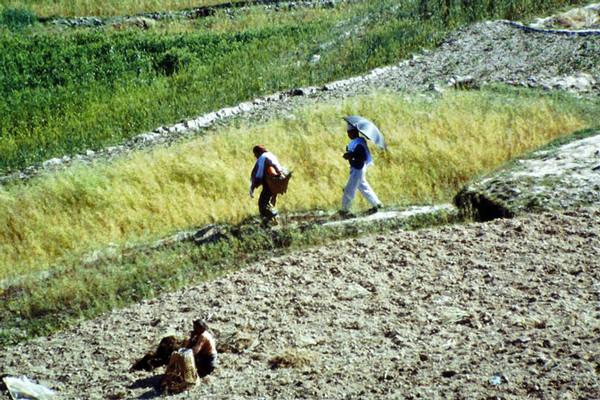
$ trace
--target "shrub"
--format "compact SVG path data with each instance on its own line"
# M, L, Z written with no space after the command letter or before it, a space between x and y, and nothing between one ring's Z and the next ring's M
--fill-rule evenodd
M173 48L166 51L163 54L158 60L156 64L156 71L169 77L170 76L189 66L195 58L188 48L184 47L185 48Z
M26 9L16 8L5 8L0 15L0 25L3 25L7 27L11 30L19 30L27 26L32 25L37 22L37 18L36 14L31 11Z

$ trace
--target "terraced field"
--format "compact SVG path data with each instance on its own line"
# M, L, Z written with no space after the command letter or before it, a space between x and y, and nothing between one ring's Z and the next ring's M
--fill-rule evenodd
M595 254L600 250L599 207L551 212L483 223L467 222L406 232L401 225L368 223L368 229L358 228L359 220L342 221L348 228L333 235L320 228L337 219L333 214L338 195L314 199L301 225L265 230L255 229L252 218L233 224L234 240L202 247L175 235L154 245L159 237L139 235L89 251L74 250L50 263L35 263L39 245L23 250L23 274L8 269L1 283L0 375L26 376L58 391L63 398L123 399L160 397L161 368L152 373L128 371L131 364L169 333L185 335L194 319L205 318L217 339L220 355L217 370L191 391L173 398L598 398L600 278ZM472 24L451 32L451 25L431 36L428 50L402 61L407 52L377 58L374 46L359 66L309 79L287 80L223 101L222 97L204 108L190 103L193 113L161 118L89 149L85 143L67 152L30 154L10 168L1 193L2 213L14 216L14 193L20 193L19 205L59 183L73 209L74 224L87 223L82 212L116 186L103 181L115 165L124 165L132 178L122 190L145 186L130 160L149 166L158 160L171 160L156 166L181 184L194 183L203 195L207 179L184 168L169 169L183 149L216 140L218 148L229 148L219 138L258 134L283 129L291 133L305 125L316 132L343 131L337 112L367 112L377 117L397 151L389 155L378 154L373 184L390 198L386 209L393 214L414 202L445 202L467 181L552 138L595 126L598 113L600 36L555 33L498 21ZM24 41L52 31L76 41L86 38L174 40L173 31L192 33L208 26L229 34L247 23L251 30L232 34L241 40L273 37L264 32L297 32L291 17L302 15L323 31L360 9L370 16L404 12L387 2L343 2L332 8L289 10L268 29L262 10L216 11L215 18L128 28L122 37L115 25L68 27L47 22L25 28ZM492 132L486 140L506 139L507 154L494 163L461 172L459 159L472 160L465 151L454 150L441 162L443 140L471 137L470 131ZM364 22L365 33L331 45L349 66L350 43L383 43L398 40L396 26L387 33L367 32L377 24ZM110 234L149 229L151 220L175 221L175 231L195 227L189 217L179 224L175 205L141 223L108 226ZM385 172L397 176L410 165L417 184L432 176L437 184L385 187ZM394 132L429 138L428 152L437 156L437 164L411 148ZM200 63L154 80L169 84L180 82L183 94ZM291 222L307 199L293 192L281 202ZM218 108L249 99L241 108L215 113L209 127L194 123ZM64 246L74 245L54 220L49 231ZM329 168L332 186L343 177L335 161L318 169ZM253 213L254 204L239 203L235 210L238 220ZM243 186L251 161L238 165L240 178L231 187ZM391 65L347 80L338 80L373 67ZM26 226L32 215L23 214L23 219L11 219L15 227ZM314 46L307 51L302 69L314 61ZM170 185L152 185L155 196ZM212 213L213 222L224 222L222 214ZM210 161L222 171L224 158ZM51 155L58 156L56 163L42 162ZM150 108L135 108L136 112L151 113ZM148 211L161 204L147 202ZM305 178L314 172L303 166ZM329 147L338 146L333 134ZM15 244L30 240L25 234ZM325 157L336 161L335 151Z

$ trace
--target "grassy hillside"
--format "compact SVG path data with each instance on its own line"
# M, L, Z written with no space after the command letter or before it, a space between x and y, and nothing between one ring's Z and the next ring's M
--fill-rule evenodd
M438 99L392 93L379 93L303 110L290 117L256 126L230 127L173 147L134 154L113 163L73 168L0 188L0 345L48 333L75 321L236 267L254 252L277 247L272 242L312 244L331 239L319 233L281 231L275 239L256 229L247 240L199 248L185 244L174 249L128 254L120 251L135 243L147 244L176 231L216 221L238 222L256 213L256 200L247 199L248 176L253 160L250 150L258 142L268 145L295 173L289 192L279 201L282 211L337 208L348 169L341 155L346 139L341 115L358 114L372 118L386 135L389 153L375 153L376 164L368 176L384 203L396 206L449 201L461 184L522 153L570 132L597 124L600 116L599 103L570 97L499 88L473 92L450 92ZM400 1L384 0L342 3L333 8L291 9L275 12L255 7L230 13L220 12L201 20L163 20L147 30L124 26L75 29L37 23L37 16L94 14L84 7L101 5L104 15L141 12L153 7L164 9L189 6L187 2L147 1L99 2L21 1L0 4L0 174L54 157L118 143L140 132L265 94L298 86L316 85L396 62L422 47L434 47L449 30L472 21L488 18L518 18L563 6L571 1ZM105 248L114 249L113 257L82 263L82 257ZM310 63L314 54L321 55L321 62Z
M247 198L248 175L254 161L249 149L256 143L264 143L295 171L293 188L280 204L284 211L337 207L346 176L346 164L340 157L346 139L341 116L351 114L367 115L375 120L387 135L390 151L377 156L377 166L369 174L384 203L402 205L448 201L461 186L472 177L551 139L594 124L599 118L598 105L565 98L516 96L499 92L449 94L432 103L414 98L407 100L398 94L378 94L307 110L291 119L280 120L256 127L231 128L181 145L133 155L108 165L74 168L0 191L0 278L46 267L66 256L106 245L163 236L178 229L219 221L237 222L255 212L255 202Z
M420 48L435 46L449 29L479 19L496 17L509 18L544 12L571 2L554 0L534 1L407 1L378 0L365 2L341 3L335 8L289 9L278 12L257 8L238 10L232 13L219 12L205 19L164 21L148 30L123 26L109 26L91 29L70 29L36 24L36 6L56 7L56 13L70 13L61 9L61 4L84 4L75 2L13 2L0 8L0 172L16 169L51 158L112 145L144 131L265 94L298 86L318 85L332 80L361 73L378 66L394 63ZM172 3L156 1L147 3L160 7L171 7ZM139 2L121 2L123 6L146 7ZM117 2L90 2L85 4L102 4L108 9ZM315 53L321 56L320 63L309 62Z
M149 243L174 231L218 220L236 222L256 213L256 199L250 200L247 195L248 175L253 162L251 146L262 141L295 171L289 192L279 200L280 209L287 212L309 209L338 207L348 165L340 156L347 140L341 115L366 114L379 124L390 147L387 153L374 152L376 165L369 170L369 180L385 203L403 205L449 201L459 187L475 176L486 172L509 159L574 130L596 124L600 115L600 105L567 96L558 97L501 89L491 91L450 93L436 100L385 93L380 93L304 110L289 118L272 121L260 126L232 128L175 147L135 155L114 164L73 169L0 190L0 299L0 344L21 340L32 334L46 334L79 318L94 316L101 312L236 268L256 252L282 247L321 243L339 236L317 230L300 233L284 229L275 236L264 230L249 231L247 239L209 246L183 245L160 251L128 252L126 244ZM100 260L82 262L84 253L108 248ZM359 200L356 207L367 207Z
M7 0L3 3L6 8L19 9L27 9L42 17L61 16L108 16L131 15L147 12L151 12L159 10L179 10L189 8L208 6L214 5L223 2L219 0L103 0L99 1L95 0ZM240 0L232 0L231 4Z

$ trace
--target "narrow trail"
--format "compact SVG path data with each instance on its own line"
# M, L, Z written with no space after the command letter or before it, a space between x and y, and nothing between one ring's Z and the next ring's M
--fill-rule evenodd
M539 33L551 35L579 36L600 36L600 29L579 29L575 30L569 29L547 29L529 26L519 22L506 20L507 21L501 21L509 25L517 28L525 32Z

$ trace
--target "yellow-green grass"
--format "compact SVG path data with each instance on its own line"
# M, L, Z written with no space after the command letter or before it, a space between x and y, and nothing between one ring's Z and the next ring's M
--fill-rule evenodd
M226 2L222 0L100 0L8 0L2 5L7 8L23 8L28 9L43 17L52 16L108 16L131 15L147 12L175 10L179 10L213 5ZM237 2L240 0L230 0L229 2Z
M224 10L217 11L213 16L193 21L194 25L207 29L215 33L232 33L248 31L264 28L265 26L274 27L290 24L300 25L319 20L340 20L349 7L340 7L336 9L304 8L292 9L284 13L270 12L266 12L262 9L258 8L253 8L241 10L234 15ZM355 10L363 10L368 9L366 6L355 6Z
M240 9L234 14L224 10L218 10L211 16L205 18L184 20L180 19L169 19L159 20L153 28L154 31L168 33L182 33L195 32L199 30L205 30L217 34L237 33L263 29L266 25L273 29L287 25L300 25L320 21L333 20L342 18L343 11L349 7L340 7L335 9L311 8L301 8L288 10L284 13L278 12L267 12L259 8ZM117 26L113 26L114 29L122 29Z
M597 107L584 106L574 100L483 91L479 92L451 92L438 99L382 93L348 99L344 101L306 109L293 115L257 126L230 127L179 145L135 154L110 164L74 168L0 190L0 279L47 268L64 257L72 257L112 243L147 241L179 230L217 221L236 222L256 212L256 199L250 200L248 194L249 174L254 161L250 148L257 143L264 144L295 172L288 191L278 202L282 212L311 209L333 209L338 207L348 171L347 163L341 158L347 139L342 115L361 114L375 121L385 134L389 148L386 154L373 149L375 164L369 171L368 178L384 203L390 205L446 202L469 179L554 138L591 125L599 118ZM367 207L360 198L354 207Z

